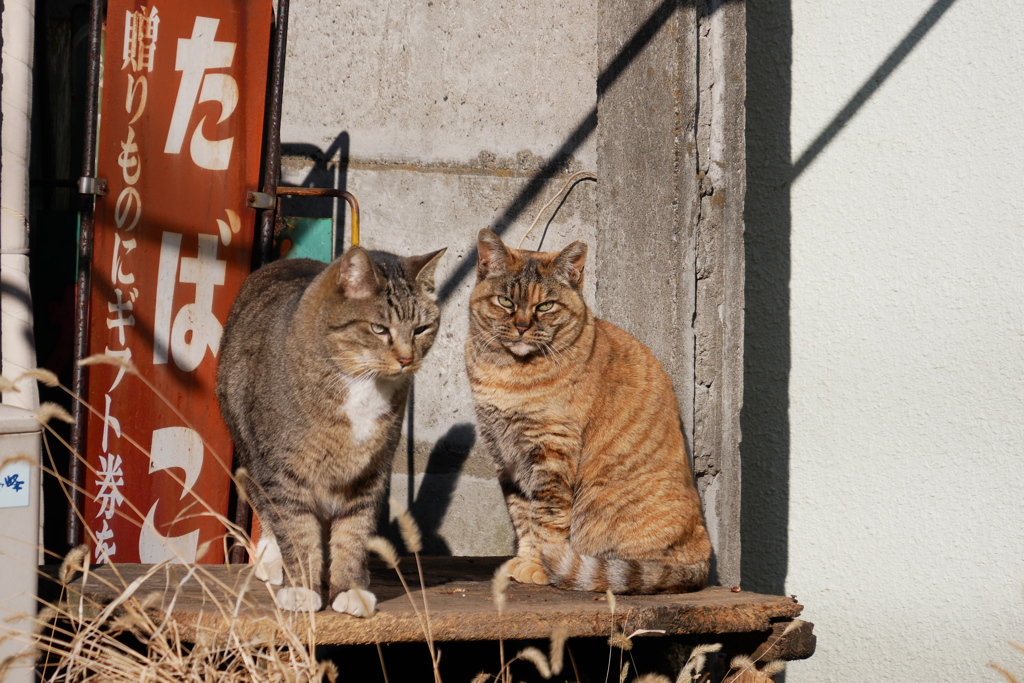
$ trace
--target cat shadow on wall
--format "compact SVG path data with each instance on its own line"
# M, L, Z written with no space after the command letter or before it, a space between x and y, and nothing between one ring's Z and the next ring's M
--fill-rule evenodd
M476 441L475 427L467 422L453 425L433 446L422 473L422 479L417 489L415 468L410 466L405 476L410 478L409 489L415 493L408 507L421 532L424 555L451 556L452 551L446 540L439 535L440 527L451 505L462 469ZM390 489L378 518L378 532L394 542L399 547L404 547L396 521L392 519ZM402 505L401 501L396 501L396 505Z

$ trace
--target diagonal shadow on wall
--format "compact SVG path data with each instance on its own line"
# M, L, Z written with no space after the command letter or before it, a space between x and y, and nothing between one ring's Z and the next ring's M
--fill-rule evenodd
M548 180L567 168L573 156L598 128L598 109L595 103L537 173L532 176L488 228L501 236L520 217L526 208L544 189ZM600 99L613 86L664 27L676 11L683 7L691 6L699 0L662 0L599 74L596 80L596 100ZM287 143L282 146L283 155L304 157L314 160L314 166L301 185L345 187L348 158L348 135L343 133L328 150L301 143ZM440 543L436 533L452 495L451 491L435 485L429 494L446 502L442 505L429 508L419 496L413 498L410 490L407 506L415 510L417 519L428 531L428 535ZM464 460L468 455L463 425L457 425L430 455L426 474L439 474L431 468L445 467L449 457L442 446L446 440L459 442L455 458ZM445 303L473 271L476 259L475 250L438 288L439 303ZM336 173L329 165L336 153L340 158L339 168ZM724 1L706 9L710 14L724 6ZM305 208L300 215L325 215ZM285 210L285 214L294 215L300 212L296 207ZM409 472L415 471L409 455Z
M546 181L565 168L573 155L596 130L598 123L598 109L596 103L541 169L537 172L488 228L501 236L545 187ZM633 34L616 55L598 75L596 93L598 101L609 90L643 51L679 8L691 5L700 0L663 0ZM468 277L475 267L476 254L475 249L438 289L441 304L449 299L457 287ZM708 10L712 12L722 7L722 3Z
M789 538L790 463L789 380L792 363L790 324L791 237L791 186L839 134L927 35L956 0L936 0L795 161L791 161L792 41L793 27L792 2L747 3L747 192L745 209L746 303L744 357L744 404L741 415L742 509L742 575L744 589L783 595L788 570Z

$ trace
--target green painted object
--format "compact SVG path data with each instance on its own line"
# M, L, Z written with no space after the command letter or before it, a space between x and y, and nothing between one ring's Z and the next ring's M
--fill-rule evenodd
M308 258L330 263L332 259L332 218L314 218L288 217L283 220L284 226L281 233L275 238L280 259Z

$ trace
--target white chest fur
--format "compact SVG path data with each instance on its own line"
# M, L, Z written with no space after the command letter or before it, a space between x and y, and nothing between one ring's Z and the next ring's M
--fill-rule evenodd
M364 441L374 433L379 418L390 410L390 404L398 383L392 380L369 378L357 380L349 386L348 394L343 406L343 410L351 425L353 439L357 442Z

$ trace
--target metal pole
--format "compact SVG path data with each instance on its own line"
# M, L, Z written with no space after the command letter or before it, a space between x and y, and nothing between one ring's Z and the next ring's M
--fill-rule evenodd
M73 368L72 387L75 394L85 400L88 389L87 371L76 362L88 356L94 217L94 194L80 194L80 233L78 259L78 273L75 330L75 364ZM95 178L95 163L97 139L99 78L101 54L100 44L105 0L92 0L90 10L89 43L89 61L87 73L82 168L82 178ZM73 401L72 414L75 421L71 434L71 452L69 463L69 478L71 482L71 496L67 516L67 541L69 548L81 544L84 532L79 518L84 510L84 496L82 492L85 476L85 429L86 409L80 401Z
M267 120L265 151L266 161L262 188L262 192L272 197L276 197L276 189L279 182L280 168L280 136L283 83L286 53L289 0L278 0L278 10L275 29L270 82L270 99ZM259 266L268 263L272 257L275 209L265 209L262 214L259 247Z

